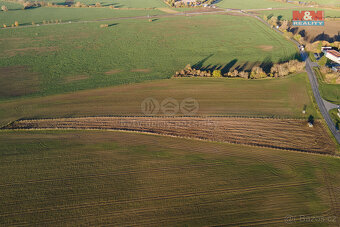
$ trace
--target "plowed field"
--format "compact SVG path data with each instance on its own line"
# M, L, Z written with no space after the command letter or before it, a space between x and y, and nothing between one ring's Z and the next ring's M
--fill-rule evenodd
M335 146L319 121L314 122L314 127L310 128L305 120L277 119L249 118L221 117L90 117L88 118L69 118L53 119L31 120L24 120L15 122L6 127L10 129L25 129L29 128L38 129L56 128L63 129L69 128L74 129L108 129L137 131L160 134L209 140L223 142L227 142L293 150L331 154L335 152Z

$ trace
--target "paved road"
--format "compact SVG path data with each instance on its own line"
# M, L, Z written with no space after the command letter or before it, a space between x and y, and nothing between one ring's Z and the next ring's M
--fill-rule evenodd
M318 81L314 71L313 68L318 66L318 64L310 60L308 54L303 51L300 51L302 58L306 63L306 69L308 76L312 89L314 96L320 111L328 126L330 130L334 136L337 142L340 144L340 131L336 129L336 127L330 116L329 111L330 110L336 108L338 108L338 106L323 99L320 94ZM259 20L263 23L269 26L271 26L261 18L255 15L250 14L243 11L242 10L242 14L251 16ZM300 44L296 40L292 39L291 40L292 42L296 44L299 49ZM283 34L279 29L273 28L277 33Z
M306 66L306 70L308 74L309 80L310 81L314 96L317 103L320 111L326 122L330 130L336 139L339 144L340 144L340 132L336 129L335 125L332 120L328 111L333 107L336 108L337 106L328 102L322 98L319 92L319 87L318 83L317 78L313 69L313 64L305 52L300 53L305 56Z

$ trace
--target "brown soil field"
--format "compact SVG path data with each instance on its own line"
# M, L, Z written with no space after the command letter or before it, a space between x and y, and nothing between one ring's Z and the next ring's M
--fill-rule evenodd
M115 74L121 72L121 70L117 69L113 69L104 73L107 75L110 75Z
M25 66L12 66L10 67L0 67L0 82L1 86L0 93L0 98L7 97L14 97L18 96L31 94L38 91L39 87L38 74L31 72L29 68Z
M90 117L86 118L69 118L53 119L25 120L17 121L4 128L9 129L48 129L52 128L65 129L106 129L134 131L200 139L213 141L234 143L300 151L330 154L335 154L336 147L319 121L314 121L314 128L309 128L305 120L278 119L221 117Z
M306 41L313 42L320 40L324 40L329 42L340 41L340 20L335 20L337 21L325 21L325 26L308 26L294 27L290 29L296 34L300 34L304 37Z
M271 51L273 48L273 46L262 45L257 47L264 51Z
M23 55L27 53L28 52L32 52L36 54L40 54L46 52L52 52L57 51L57 48L55 47L25 47L27 48L13 49L7 50L3 52L0 56L3 57L12 57L18 55Z
M0 226L182 226L311 226L311 223L287 224L284 217L293 216L299 220L300 215L311 216L323 216L333 218L323 226L339 226L335 216L339 217L340 179L340 159L323 155L307 155L301 152L289 152L282 150L234 144L210 142L164 136L112 131L86 130L0 130ZM318 222L314 226L322 224Z

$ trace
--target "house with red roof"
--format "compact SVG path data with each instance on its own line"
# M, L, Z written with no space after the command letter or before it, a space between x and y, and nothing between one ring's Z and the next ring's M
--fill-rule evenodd
M322 51L324 52L324 53L327 58L339 64L340 64L340 53L338 51L331 49L326 49Z

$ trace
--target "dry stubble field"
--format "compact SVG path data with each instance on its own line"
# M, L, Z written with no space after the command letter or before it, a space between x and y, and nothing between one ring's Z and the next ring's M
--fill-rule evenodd
M214 141L227 142L293 150L329 154L334 154L336 150L335 145L320 122L315 120L313 128L308 128L306 120L247 118L219 117L119 117L89 117L87 118L73 118L51 119L29 120L23 120L15 122L5 128L9 129L107 129L136 131L175 136L194 138Z

